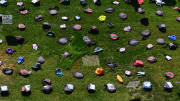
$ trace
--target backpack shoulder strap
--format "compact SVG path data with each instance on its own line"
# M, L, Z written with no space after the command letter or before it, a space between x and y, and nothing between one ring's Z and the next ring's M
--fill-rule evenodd
M59 7L57 6L56 5L53 9L59 10Z

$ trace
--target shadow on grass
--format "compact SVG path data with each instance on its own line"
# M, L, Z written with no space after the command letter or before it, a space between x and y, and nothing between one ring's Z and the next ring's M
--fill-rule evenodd
M140 98L135 99L129 100L130 101L141 101Z
M164 0L166 6L172 6L176 5L176 1L174 0Z
M180 93L178 93L177 94L180 98Z
M3 92L1 92L1 96L4 97L9 96L9 92L7 91Z
M13 36L5 36L7 44L9 45L7 46L17 46L18 44L15 37Z
M138 4L137 3L138 0L131 0L131 1L130 5L134 7L135 11L138 11L138 8L141 6Z
M30 96L31 95L31 91L27 92L22 92L22 95L25 96Z

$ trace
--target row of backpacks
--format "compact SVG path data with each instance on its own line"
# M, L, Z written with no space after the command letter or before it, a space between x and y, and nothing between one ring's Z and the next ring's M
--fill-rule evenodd
M42 92L46 94L50 94L52 91L52 89L51 80L47 78L46 78L42 81L43 85L43 89ZM31 95L31 89L30 85L24 85L22 88L22 95L27 96ZM64 86L64 90L66 94L71 94L74 90L75 87L71 84L67 84ZM148 91L152 90L152 83L150 81L147 81L143 82L142 86L144 90ZM110 83L106 84L104 86L107 91L111 93L117 92L116 91L116 89L114 85ZM172 91L173 87L174 86L170 83L172 82L166 82L168 81L164 82L163 86L164 88L164 90L168 91ZM90 83L87 85L87 89L89 93L95 93L96 88L94 84ZM1 86L1 95L7 96L8 95L9 95L8 89L6 85L2 85L4 86Z

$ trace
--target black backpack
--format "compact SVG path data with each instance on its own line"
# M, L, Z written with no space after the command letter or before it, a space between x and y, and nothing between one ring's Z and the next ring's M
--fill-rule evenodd
M44 22L42 25L43 29L50 29L51 28L51 24L47 22Z
M166 45L162 48L166 48L168 46L170 50L176 50L177 47L178 49L178 44L176 43L170 43Z
M94 0L94 4L98 5L99 7L101 4L101 0Z
M4 68L2 71L4 74L9 75L13 74L13 69L8 68Z
M83 6L86 6L87 4L85 0L80 0L80 4Z

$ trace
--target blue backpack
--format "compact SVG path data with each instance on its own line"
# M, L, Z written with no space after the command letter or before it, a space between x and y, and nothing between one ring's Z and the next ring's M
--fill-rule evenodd
M57 68L55 70L55 74L58 76L63 76L62 70Z
M172 35L167 37L169 38L169 39L173 41L177 40L177 36L176 35Z

